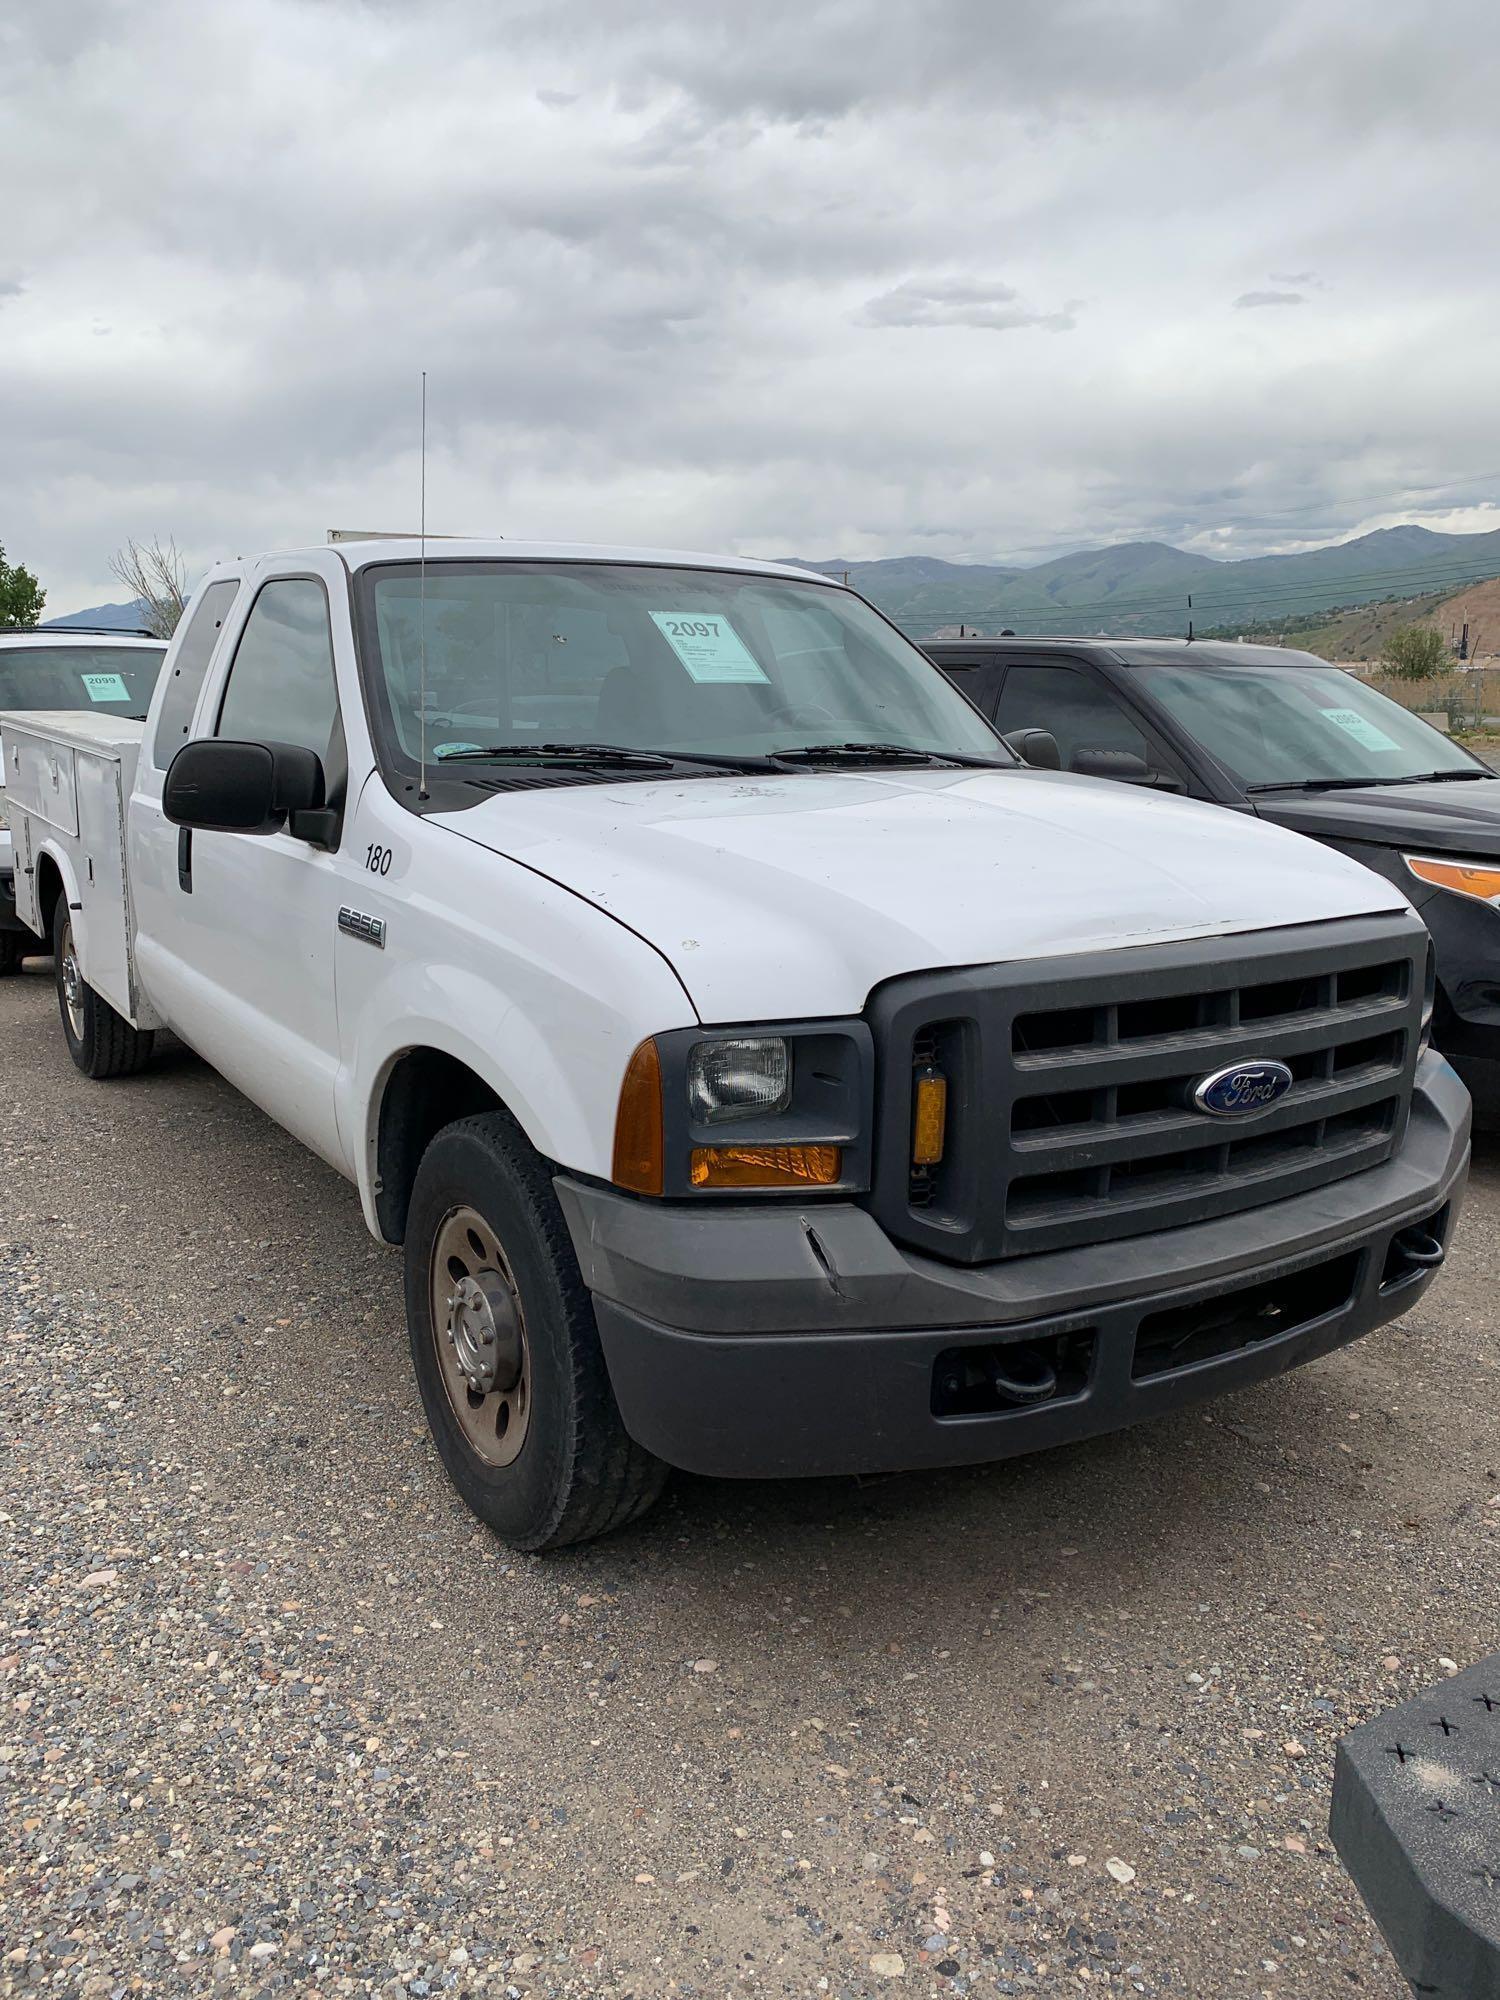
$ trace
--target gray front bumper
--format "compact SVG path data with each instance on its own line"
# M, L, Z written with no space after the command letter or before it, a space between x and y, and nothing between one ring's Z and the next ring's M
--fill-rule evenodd
M610 1374L627 1428L640 1443L683 1468L734 1477L881 1470L992 1459L1112 1428L1296 1365L1400 1315L1425 1291L1431 1270L1381 1283L1391 1240L1406 1226L1442 1215L1442 1233L1450 1234L1468 1165L1468 1094L1442 1057L1424 1056L1405 1143L1393 1160L1307 1195L1176 1230L970 1268L907 1252L854 1204L689 1206L646 1203L559 1176L555 1185L595 1307ZM1350 1292L1338 1307L1239 1350L1137 1381L1131 1373L1139 1326L1149 1315L1350 1257ZM940 1356L971 1347L1051 1340L1083 1331L1094 1346L1089 1379L1077 1393L1024 1408L955 1417L935 1413L933 1381Z
M1305 1195L1180 1229L976 1266L954 1265L901 1248L866 1210L851 1203L659 1205L560 1177L555 1181L585 1282L593 1293L674 1327L710 1335L1013 1323L1044 1313L1097 1310L1115 1300L1189 1284L1232 1281L1259 1271L1269 1259L1313 1253L1441 1202L1462 1170L1469 1139L1469 1100L1448 1062L1430 1053L1421 1060L1406 1142L1391 1161Z

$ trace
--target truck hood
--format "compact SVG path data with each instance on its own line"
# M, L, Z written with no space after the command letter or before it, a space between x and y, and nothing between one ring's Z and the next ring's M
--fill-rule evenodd
M671 963L704 1023L858 1014L875 985L905 973L1227 934L1410 907L1398 889L1346 857L1236 812L1045 771L913 771L894 773L812 773L770 778L732 776L501 792L462 812L430 815L433 822L549 877L637 932Z
M1261 795L1255 802L1259 816L1318 838L1349 839L1487 859L1500 858L1500 778L1371 787L1328 792Z

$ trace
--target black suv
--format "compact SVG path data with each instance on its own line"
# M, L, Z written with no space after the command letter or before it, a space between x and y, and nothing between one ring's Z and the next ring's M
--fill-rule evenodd
M1180 640L1016 639L927 642L925 649L1029 763L1193 797L1266 818L1342 850L1397 884L1420 911L1435 940L1438 980L1433 1039L1467 1082L1483 1123L1500 1125L1500 775L1421 719L1346 672L1309 653L1275 647Z

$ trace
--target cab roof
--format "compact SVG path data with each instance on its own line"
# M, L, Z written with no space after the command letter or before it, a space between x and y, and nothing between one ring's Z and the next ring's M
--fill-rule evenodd
M425 542L425 559L429 568L443 562L560 562L680 567L782 577L831 584L831 579L794 566L739 556L644 547L433 537ZM330 546L352 570L385 563L415 563L423 557L424 545L416 536L345 540L318 546L324 554ZM277 562L303 551L277 551Z
M1294 668L1327 667L1333 663L1305 650L1244 642L1174 638L1113 638L1096 634L1067 637L1026 638L1023 634L1005 638L930 641L923 648L934 656L960 650L970 652L981 650L1007 654L1105 654L1126 665L1167 665L1205 668L1243 666Z
M76 645L94 649L114 647L163 650L170 642L164 639L102 628L58 627L38 626L21 630L0 630L0 648L15 647L33 647L39 644L49 647Z

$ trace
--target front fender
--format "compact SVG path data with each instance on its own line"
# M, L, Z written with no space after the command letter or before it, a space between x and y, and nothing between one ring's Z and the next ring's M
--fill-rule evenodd
M659 959L606 919L600 927L614 929L633 949L630 968L599 965L597 981L586 986L555 978L539 985L533 965L523 983L498 948L493 967L409 960L360 994L355 1037L340 1083L339 1124L356 1176L368 1225L377 1236L376 1185L382 1100L398 1061L416 1049L432 1049L464 1065L496 1094L542 1156L575 1172L608 1179L619 1089L630 1054L645 1036L694 1021L680 986Z

